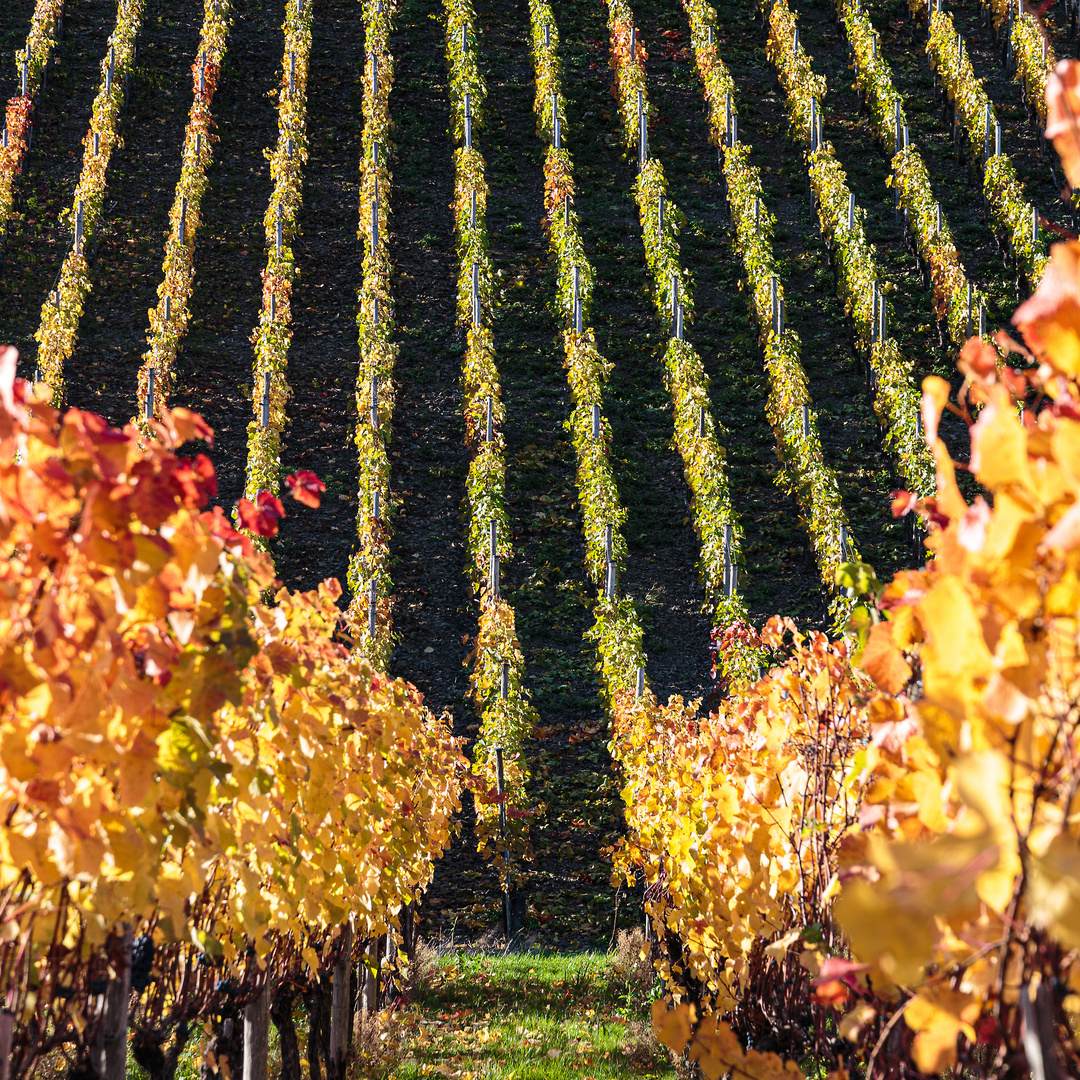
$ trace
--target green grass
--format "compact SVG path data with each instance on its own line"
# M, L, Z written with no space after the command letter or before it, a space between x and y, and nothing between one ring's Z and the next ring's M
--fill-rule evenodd
M530 952L510 955L461 953L440 958L418 1001L397 1017L398 1030L407 1034L400 1048L398 1063L382 1076L399 1080L441 1076L472 1080L562 1080L566 1078L665 1078L677 1075L661 1050L643 1038L641 1025L648 1016L650 992L626 979L613 955L596 952L564 954ZM628 1056L626 1050L636 1043L639 1051Z

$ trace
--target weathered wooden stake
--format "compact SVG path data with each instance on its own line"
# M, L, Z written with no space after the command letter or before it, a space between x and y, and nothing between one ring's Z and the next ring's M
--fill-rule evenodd
M594 440L598 440L600 436L600 407L595 404L592 407L592 426L591 435Z
M10 1080L11 1072L14 1026L14 1014L6 1009L2 1009L0 1013L0 1080Z
M132 933L128 928L123 934L116 960L119 975L109 980L97 1036L90 1055L92 1064L102 1080L125 1080L127 1068L128 1003L130 987Z
M636 686L635 695L638 699L644 696L645 684L645 668L639 665L636 670Z
M504 852L504 864L506 880L504 886L504 913L506 938L508 942L512 939L513 929L509 875L510 867L510 855L506 835L506 815L504 775L503 748L498 746L495 750L496 756L496 767L497 793L499 797L499 819L500 835L503 842Z
M509 680L510 666L507 661L503 661L501 665L500 678L500 698L507 701L509 694Z
M270 398L271 380L270 371L266 371L264 374L263 388L261 401L260 422L260 427L264 430L269 427Z
M493 400L490 395L486 398L485 407L485 441L489 443L493 442Z
M489 524L489 592L492 597L499 597L499 586L500 570L497 546L498 529L497 522L493 519Z
M147 390L145 404L144 419L148 421L152 420L154 415L154 380L155 372L154 368L149 368L147 372Z
M370 638L374 638L376 633L377 625L378 589L378 575L374 575L369 584L369 595L368 630Z
M329 1055L327 1065L327 1080L344 1080L351 1015L349 985L353 936L353 927L350 920L343 925L340 938L341 952L334 966L331 1003Z
M648 147L647 144L647 122L644 105L643 92L639 90L637 95L638 113L639 139L639 166L644 166L647 160Z
M270 1004L268 987L264 987L260 994L244 1007L243 1020L243 1080L268 1080L269 1027L270 1021L269 1008Z

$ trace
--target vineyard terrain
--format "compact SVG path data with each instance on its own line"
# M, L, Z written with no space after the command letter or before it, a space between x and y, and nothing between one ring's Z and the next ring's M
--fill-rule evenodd
M19 376L62 386L63 405L100 414L115 428L179 407L202 415L215 434L187 441L214 461L217 503L229 514L243 495L258 506L237 516L287 590L311 590L336 577L353 624L327 632L414 686L464 747L473 772L454 835L417 903L419 933L449 946L421 999L420 1040L439 1040L428 1020L460 1005L490 1023L480 999L461 1004L458 980L480 977L448 944L496 942L508 883L518 944L545 950L600 950L642 921L642 881L612 887L612 858L632 829L622 801L652 781L634 774L637 731L609 744L632 701L701 700L710 708L765 669L768 650L752 632L774 614L838 637L857 598L832 580L850 556L885 581L925 560L911 517L893 516L893 493L911 484L901 436L914 440L932 472L917 388L931 375L960 390L959 344L893 183L905 139L918 149L970 287L986 300L967 320L989 340L1037 286L1016 236L1006 237L987 197L979 141L954 116L943 73L927 64L927 9L903 0L860 0L908 120L894 146L871 117L843 22L847 0L760 4L743 0L702 16L695 0L557 0L260 0L70 0L32 113L33 131L0 247L0 341L19 350ZM1035 262L1076 223L1066 177L990 23L991 0L950 0L946 8L1001 128L984 132L989 157L1012 160L1021 197L1035 208ZM169 238L191 250L190 286L166 400L147 390L148 335L178 317L161 267ZM577 970L545 972L525 1023L540 1025L551 987L575 986L614 1016L618 993L595 956ZM195 100L212 115L196 154L207 180L190 220L181 176ZM817 184L826 167L850 189L850 215L825 236ZM0 12L5 57L22 48L38 1L12 0ZM886 404L877 384L885 337L894 342L910 386ZM557 1054L626 1054L587 1018ZM1064 58L1079 48L1064 4L1044 11L1048 46ZM135 41L115 116L94 110L114 92L112 66L126 25ZM201 42L207 19L225 18L221 63L207 92ZM958 409L941 417L940 434L953 458L968 463L968 429ZM874 282L843 279L856 217L870 247L860 255ZM602 631L619 610L641 634L621 652ZM759 222L749 240L732 219L742 182ZM371 145L372 101L387 84L385 141ZM56 371L47 328L64 320L72 347ZM482 972L501 996L524 974L514 963ZM571 360L585 345L600 361L580 384ZM587 394L596 395L591 435L573 426ZM537 74L559 79L557 101L536 99ZM17 99L21 67L6 65L0 91ZM280 525L268 491L297 496ZM599 440L608 466L599 480L587 463ZM100 203L80 202L87 177L104 188ZM389 36L378 57L369 41L374 18ZM475 840L497 836L506 807L514 843ZM969 500L980 488L965 469L958 488ZM623 522L591 519L588 506L602 505ZM97 167L99 138L112 150L104 175ZM677 709L662 715L677 743ZM724 105L712 79L731 79Z

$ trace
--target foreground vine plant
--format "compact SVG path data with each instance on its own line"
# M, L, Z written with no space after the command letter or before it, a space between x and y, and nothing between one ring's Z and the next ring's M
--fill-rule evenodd
M689 1051L709 1077L793 1078L803 1075L885 1077L957 1075L990 1079L1076 1075L1080 1067L1080 830L1075 803L1080 780L1080 333L1080 241L1055 245L1038 289L1012 316L1023 345L1001 334L998 345L1021 355L1024 367L1002 366L994 346L972 337L960 353L964 392L954 403L947 381L933 376L923 381L922 418L938 476L934 497L895 492L893 513L921 515L931 560L884 583L860 569L873 614L834 645L774 621L761 638L784 657L761 682L708 718L646 701L624 701L619 730L639 791L628 811L631 830L622 858L664 885L652 907L668 930L658 965L672 996L654 1007L655 1030L668 1045ZM1049 126L1070 184L1080 186L1080 62L1056 67L1046 89ZM969 469L984 493L967 502L938 426L947 409L970 429Z
M133 426L119 432L91 413L52 409L43 390L14 379L16 353L0 349L0 487L6 512L0 527L4 589L0 617L0 918L8 929L0 946L0 992L15 1021L12 1076L24 1076L36 1058L64 1041L88 1055L104 1030L104 1002L131 966L130 937L136 934L145 961L130 1001L139 1035L158 1047L173 1032L182 1045L193 1019L225 1039L219 1022L270 982L286 996L326 979L350 941L398 931L402 909L428 885L434 860L446 848L465 768L459 745L404 680L389 680L340 643L339 584L331 579L310 593L292 593L275 583L270 560L209 501L216 493L215 473L207 457L178 458L176 448L195 438L211 444L213 434L201 418L182 409L164 413L148 441ZM236 514L247 533L270 539L285 511L278 499L263 491L254 502L241 498ZM300 473L288 481L296 499L318 507L318 478Z

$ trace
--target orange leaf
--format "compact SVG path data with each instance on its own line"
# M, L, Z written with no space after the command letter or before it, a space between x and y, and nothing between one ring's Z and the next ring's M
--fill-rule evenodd
M887 693L895 694L900 692L912 676L912 670L893 639L893 626L891 622L879 622L871 627L868 641L861 658L860 665L870 676L878 687Z

